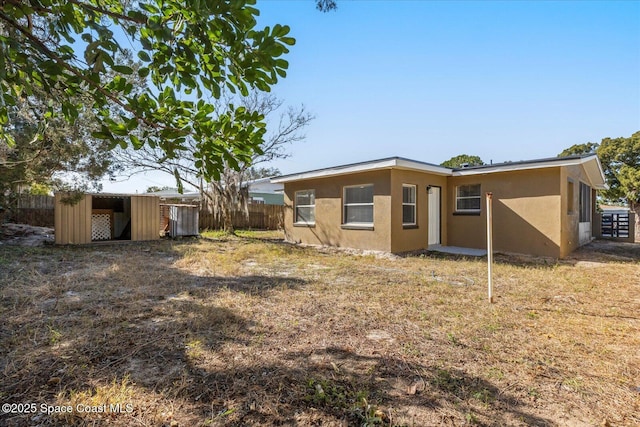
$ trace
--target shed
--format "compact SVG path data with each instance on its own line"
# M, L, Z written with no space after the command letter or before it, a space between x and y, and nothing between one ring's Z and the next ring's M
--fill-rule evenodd
M158 196L117 194L86 194L75 204L63 203L64 193L55 193L55 244L84 244L100 241L136 241L153 240L159 238L159 200Z
M190 236L197 236L199 233L199 207L197 206L186 204L164 204L160 206L162 215L161 220L164 229L171 237Z

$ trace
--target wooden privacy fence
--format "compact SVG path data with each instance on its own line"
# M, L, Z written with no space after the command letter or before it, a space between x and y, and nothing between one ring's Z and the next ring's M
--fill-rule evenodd
M233 227L239 229L252 229L277 230L283 228L284 214L284 206L280 205L248 204L249 215L248 218L244 215L242 211L235 211L233 214ZM201 209L199 216L199 221L200 229L219 229L223 228L223 223L222 219L216 219L215 215L209 212L205 209Z
M54 212L55 200L53 196L41 195L21 195L17 198L15 206L7 216L5 220L17 223L27 224L35 226L54 227Z
M55 198L51 196L45 196L21 195L17 200L13 208L5 212L5 221L40 226L53 227L55 222ZM248 204L249 216L245 217L241 211L234 212L233 224L235 228L274 230L282 229L284 222L284 206L280 205ZM201 209L199 215L199 229L222 229L222 221L216 219L214 214ZM161 229L165 224L159 224Z

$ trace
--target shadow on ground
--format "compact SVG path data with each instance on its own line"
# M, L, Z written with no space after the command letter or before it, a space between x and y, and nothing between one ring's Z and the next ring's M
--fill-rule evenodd
M383 354L360 354L358 350L311 342L303 353L259 344L279 333L256 322L248 308L237 301L268 304L276 288L302 291L308 283L298 278L264 275L213 277L189 274L170 265L180 256L166 242L150 245L128 245L108 253L98 248L45 248L18 254L3 252L0 257L4 273L0 273L0 307L4 321L0 339L1 396L5 402L32 402L54 404L77 401L104 403L104 389L114 385L135 384L135 395L122 394L135 405L131 414L6 415L0 415L0 425L129 425L137 423L149 425L234 425L409 425L473 423L477 425L556 425L551 421L525 412L526 403L484 379L469 374L460 369L448 370L435 366L414 364Z
M640 262L640 243L633 243L619 242L608 240L595 240L590 243L579 248L567 258L571 261L614 262L633 263Z

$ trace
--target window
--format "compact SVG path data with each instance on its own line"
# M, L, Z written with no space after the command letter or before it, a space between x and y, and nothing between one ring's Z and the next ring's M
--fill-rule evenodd
M360 225L373 225L373 185L369 185L362 185L358 186L344 187L343 212L343 224Z
M579 222L591 222L591 187L581 182L580 185L579 210Z
M416 225L416 186L414 185L403 184L402 217L403 225Z
M456 212L480 212L481 202L481 188L480 184L473 184L471 185L463 185L456 187Z
M300 224L315 224L315 190L304 190L295 192L295 223Z
M568 179L567 184L567 214L570 215L574 213L575 204L574 201L574 182L570 179Z

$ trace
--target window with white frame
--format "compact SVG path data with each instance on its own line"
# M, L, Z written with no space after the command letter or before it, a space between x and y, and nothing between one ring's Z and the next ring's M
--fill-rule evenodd
M402 212L402 220L404 226L411 225L416 225L416 186L408 184L403 184L402 189L403 189Z
M481 202L481 184L472 184L470 185L461 185L456 188L456 212L469 212L471 213L480 212Z
M362 185L344 187L343 204L343 223L347 225L358 225L373 226L373 191L374 187L373 184Z
M300 224L315 224L315 190L303 190L295 192L295 223Z

